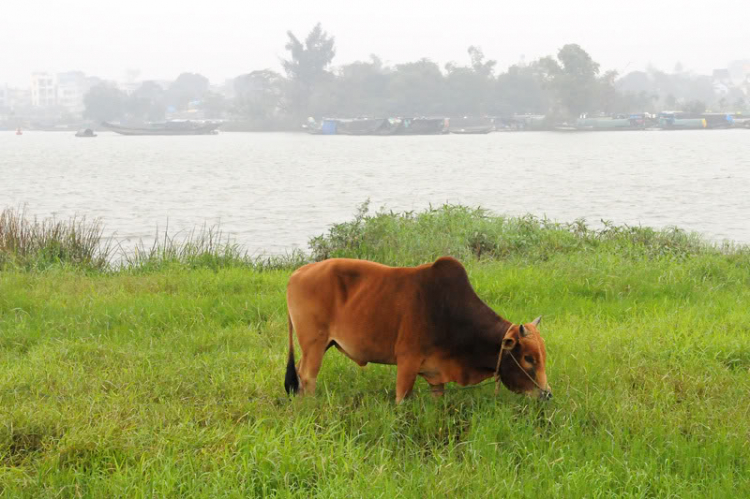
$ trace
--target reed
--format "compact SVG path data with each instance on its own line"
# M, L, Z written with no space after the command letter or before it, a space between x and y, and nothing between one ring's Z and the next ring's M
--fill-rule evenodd
M103 238L103 225L101 220L88 221L84 218L71 218L67 220L59 220L52 218L40 220L28 217L22 209L4 209L0 214L0 269L10 265L28 269L44 269L54 265L67 265L95 270L103 270L108 267L113 248L110 239Z

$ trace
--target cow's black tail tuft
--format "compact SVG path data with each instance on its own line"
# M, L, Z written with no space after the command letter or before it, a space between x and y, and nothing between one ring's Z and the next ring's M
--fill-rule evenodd
M293 334L293 326L290 316L289 319L289 352L285 378L285 384L284 384L287 394L296 394L299 390L299 380L295 365Z

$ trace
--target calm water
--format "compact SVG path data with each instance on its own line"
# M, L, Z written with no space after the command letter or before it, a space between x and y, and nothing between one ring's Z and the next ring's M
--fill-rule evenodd
M447 202L480 205L499 213L544 215L562 222L584 217L593 224L602 219L658 227L675 225L702 233L714 240L730 239L750 244L750 130L719 131L559 133L499 133L481 136L372 137L326 137L297 134L226 133L202 137L126 137L104 132L94 139L76 139L72 133L50 132L0 133L0 208L27 205L27 211L36 215L66 217L74 214L103 219L106 231L125 241L150 240L158 226L163 229L168 221L170 234L204 224L217 225L254 253L279 253L295 248L305 248L308 239L325 231L331 223L351 219L357 205L370 197L372 207L406 211Z

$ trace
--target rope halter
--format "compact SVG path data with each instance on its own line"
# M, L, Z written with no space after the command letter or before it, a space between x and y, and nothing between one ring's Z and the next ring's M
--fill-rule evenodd
M502 340L494 375L495 379L495 395L498 396L500 385L500 369L504 350L507 350L503 347ZM533 377L529 375L527 371L522 367L518 361L513 355L511 349L507 349L509 355L521 371L537 388L543 392L547 392L547 390L539 385ZM511 323L506 332L507 333L515 324Z

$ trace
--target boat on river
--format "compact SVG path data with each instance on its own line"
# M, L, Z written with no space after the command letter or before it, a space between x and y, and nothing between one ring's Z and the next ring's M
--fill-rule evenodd
M210 135L218 133L217 129L222 124L218 122L203 122L187 120L181 121L174 120L161 123L151 123L141 127L128 127L107 122L103 122L102 125L110 130L122 135L128 135L132 136L139 135Z
M92 138L97 137L97 133L96 135L93 130L89 128L84 129L80 130L75 134L75 137L84 138Z
M575 128L580 131L621 131L644 130L647 124L645 117L641 115L630 115L628 116L592 117L583 116L576 121Z
M661 112L658 117L658 123L659 127L665 130L678 130L699 129L703 129L707 128L707 120L700 115L696 115L688 113L672 112Z
M488 134L495 130L495 124L493 118L483 117L466 117L454 118L450 118L448 131L452 134L466 135L483 134Z
M418 117L416 118L356 118L352 119L332 118L325 118L318 122L313 118L309 118L307 124L302 126L308 133L316 135L427 135L447 133L449 120L445 118L434 118Z

